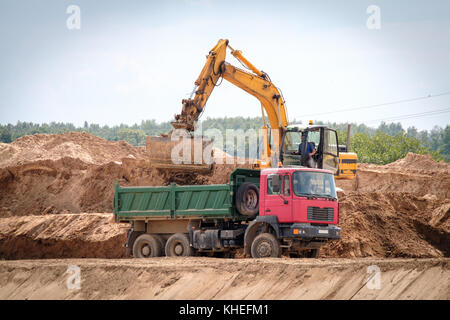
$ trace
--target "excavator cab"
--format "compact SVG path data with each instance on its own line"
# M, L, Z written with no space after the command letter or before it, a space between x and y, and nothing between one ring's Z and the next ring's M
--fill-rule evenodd
M311 164L308 160L307 149L308 144L311 143L317 151L312 157L315 167L332 171L334 174L338 174L339 164L339 153L337 132L324 126L311 126L304 129L301 129L297 127L290 127L284 132L281 145L280 161L282 162L283 166L311 166Z

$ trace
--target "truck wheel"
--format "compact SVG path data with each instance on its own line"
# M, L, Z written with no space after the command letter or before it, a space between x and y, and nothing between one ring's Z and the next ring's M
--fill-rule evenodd
M239 212L243 215L250 216L256 215L259 210L259 189L255 184L246 182L239 186L236 196L236 207Z
M133 256L136 258L145 258L156 257L161 256L162 250L160 243L156 238L149 234L141 234L135 241L133 247Z
M317 258L319 255L320 249L314 249L310 250L307 254L307 257L310 258Z
M251 248L251 257L255 258L279 257L281 252L279 243L273 234L267 233L262 233L256 237L252 243Z
M189 240L187 236L183 234L179 233L172 235L167 241L165 247L165 252L166 256L170 257L185 256L192 256L193 254L193 250L190 246Z

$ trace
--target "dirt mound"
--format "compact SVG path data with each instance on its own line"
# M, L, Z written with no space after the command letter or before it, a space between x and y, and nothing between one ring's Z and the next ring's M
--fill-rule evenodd
M145 161L127 158L121 160L100 165L88 165L80 160L66 157L55 161L49 160L44 160L6 168L0 168L0 208L11 215L20 215L39 214L51 212L69 212L73 213L88 212L112 212L113 206L114 182L124 186L153 186L166 185L172 182L182 185L191 184L219 184L228 183L229 175L236 167L235 165L216 165L212 173L203 175L185 174L165 176L164 173L150 167Z
M434 257L450 256L450 199L438 200L436 196L430 195L422 197L408 193L382 192L367 193L353 192L340 198L341 213L340 218L340 226L342 230L341 240L327 244L322 250L322 255L329 257Z
M429 154L421 155L412 153L408 153L405 157L396 161L382 167L389 169L394 169L398 171L411 171L434 172L441 172L450 173L450 164L443 162L436 162Z
M112 212L113 188L115 180L122 185L156 186L168 184L172 182L180 184L203 184L226 183L229 175L237 165L216 165L210 174L199 175L195 174L166 175L162 172L152 168L146 161L146 157L144 149L140 147L134 147L123 141L115 142L108 141L89 134L73 132L59 135L35 135L22 137L10 144L0 144L0 215L4 216L17 215L23 215L62 212L70 213L91 212Z
M347 191L374 192L406 192L422 196L429 194L433 194L440 198L450 198L450 164L446 163L436 162L428 155L420 155L409 153L406 157L390 164L382 166L370 164L359 164L355 180L350 181L346 180L337 180L337 186Z
M450 299L450 292L448 286L450 279L450 259L351 259L263 259L259 260L247 259L238 260L203 258L153 258L155 259L130 260L126 259L116 260L85 259L17 261L0 261L0 299L195 299L246 300L282 299L439 299L446 300ZM73 273L67 271L69 266L78 266L80 270L80 290L69 290L67 286L68 281L73 278ZM373 289L374 282L369 282L374 273L370 271L369 266L380 268L381 276L379 289ZM179 308L165 312L172 318L177 318Z
M0 219L0 259L24 259L61 258L75 257L80 258L119 258L125 256L124 244L126 239L125 229L121 225L113 223L112 214L86 214L68 214L14 217Z
M90 212L94 211L101 212L111 212L112 188L115 179L121 179L121 165L115 162L110 162L103 165L89 165L77 158L70 158L66 157L56 160L43 160L12 167L0 168L0 206L8 210L13 215L21 215L38 214L52 212Z
M130 155L136 158L140 158L144 156L144 152L142 148L136 148L124 141L115 142L106 140L84 132L72 132L61 134L37 134L22 137L9 144L0 143L0 167L4 167L15 166L36 161L49 160L58 160L62 158L69 158L78 159L87 164L103 164L121 159Z
M0 216L40 214L60 212L64 213L97 212L112 212L113 208L114 182L124 186L153 186L166 185L172 182L182 185L191 184L223 184L228 182L230 173L235 169L236 165L216 165L212 173L203 175L187 174L164 176L164 173L150 167L145 161L125 158L120 162L111 162L101 165L88 165L78 159L68 158L62 158L56 161L48 160L38 161L14 167L0 168Z

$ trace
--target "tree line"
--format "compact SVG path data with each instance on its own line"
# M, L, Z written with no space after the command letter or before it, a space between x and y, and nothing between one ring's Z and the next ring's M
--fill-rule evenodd
M383 123L376 128L369 127L363 124L351 123L351 130L350 151L358 153L359 162L379 164L386 164L403 157L409 152L421 154L431 154L434 160L450 162L450 126L448 125L444 128L436 126L431 130L419 130L414 127L410 127L405 130L400 123ZM40 124L29 122L18 122L14 124L0 125L0 142L9 143L22 136L34 134L58 134L68 132L87 132L110 141L124 140L135 146L145 145L145 136L152 136L170 132L172 128L169 121L159 123L154 120L143 120L140 124L128 125L123 124L112 126L95 124L86 122L80 128L71 123L63 123L55 122ZM226 129L241 129L245 131L249 129L259 130L263 121L261 117L224 117L222 118L208 118L201 121L202 129L218 129L225 136ZM330 123L316 122L337 130L340 144L346 144L347 134L347 123ZM235 156L245 156L248 149L248 145L237 150ZM296 123L295 118L292 123Z

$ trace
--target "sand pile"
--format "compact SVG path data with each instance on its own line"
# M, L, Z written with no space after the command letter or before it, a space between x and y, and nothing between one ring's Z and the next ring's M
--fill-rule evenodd
M450 173L450 164L443 162L436 162L429 154L421 155L412 153L408 153L405 157L389 164L383 166L383 168L395 170L399 171L414 172L422 172L426 173L435 172Z
M87 133L72 132L59 135L40 134L22 137L10 144L0 144L0 211L7 215L25 215L58 212L98 212L111 211L112 185L115 179L120 179L122 175L121 158L143 159L145 150L133 146L123 141L113 142L102 139Z
M99 165L115 161L120 161L120 159L131 155L132 157L137 158L145 156L143 148L136 148L124 141L115 142L106 140L84 132L71 132L63 134L37 134L22 137L9 144L0 143L0 168L21 165L27 163L44 160L58 160L62 158L67 158L78 159L87 164L94 164Z
M77 133L73 132L60 135L36 135L23 137L10 144L0 144L0 213L4 216L56 213L105 212L112 212L113 188L115 180L122 185L154 186L163 185L173 182L180 184L205 184L226 183L230 174L236 166L230 164L216 165L212 173L207 175L181 174L168 176L157 170L150 167L146 160L146 155L144 149L140 147L134 147L123 141L111 142L86 133Z
M87 258L99 257L104 258L120 258L125 256L124 244L126 239L125 229L120 225L112 222L113 214L67 214L36 216L13 217L0 219L0 259L21 259L66 258L72 257Z
M341 206L341 217L340 226L343 230L341 241L327 245L323 253L328 256L360 257L369 256L392 257L425 257L450 256L450 164L435 161L428 155L409 154L404 158L383 166L368 164L359 164L356 178L352 181L337 180L337 185L345 190L345 194L339 198Z
M322 255L329 257L433 257L450 256L450 199L439 199L433 195L419 196L408 193L394 192L372 192L368 193L352 192L340 198L341 213L340 218L340 226L342 230L342 236L341 240L327 244L322 250Z
M421 155L409 153L405 158L396 161L390 164L382 166L370 164L359 164L357 174L355 179L351 181L337 180L337 185L347 191L374 192L405 192L423 196L427 194L432 194L440 198L450 198L450 164L448 163L434 161L429 155Z

